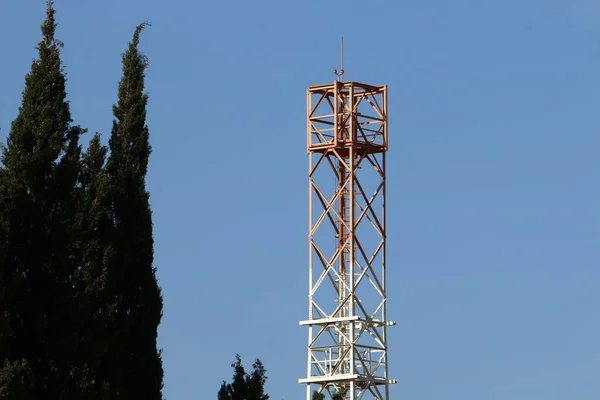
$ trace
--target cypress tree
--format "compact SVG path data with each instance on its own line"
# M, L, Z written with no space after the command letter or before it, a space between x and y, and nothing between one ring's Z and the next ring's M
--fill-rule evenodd
M152 219L145 179L151 148L149 142L149 132L146 122L146 110L148 96L144 91L145 71L148 65L147 57L138 50L140 32L149 24L143 23L136 28L132 40L122 57L123 74L118 87L118 102L113 108L114 120L109 144L110 152L106 168L111 185L111 210L114 223L114 241L115 261L110 267L113 273L111 280L114 293L111 306L114 310L114 322L119 334L111 346L109 353L111 370L104 371L112 376L107 380L126 398L150 400L160 400L163 383L162 357L157 349L157 331L162 315L162 298L153 263L153 246Z
M30 72L26 75L21 107L8 135L7 146L2 149L0 178L0 306L3 311L0 322L0 358L5 361L0 372L0 390L5 398L69 398L72 370L71 360L77 341L73 324L77 307L74 298L74 279L77 261L73 256L72 245L77 234L73 228L73 210L81 150L78 141L83 129L72 125L69 105L66 99L65 77L60 57L61 42L55 38L56 23L53 1L48 0L46 18L41 27L42 39L37 48L39 57L32 63Z
M79 192L77 214L75 226L79 233L75 253L80 265L75 281L78 310L77 314L80 318L75 325L79 328L78 334L79 344L74 361L76 372L73 376L78 395L83 399L105 399L118 392L111 384L109 377L102 371L111 369L106 360L106 352L119 333L114 324L114 307L111 302L115 292L110 283L115 281L111 276L115 253L112 238L114 227L110 210L110 186L104 166L106 160L107 148L101 145L100 135L96 134L92 139L83 157L79 178Z

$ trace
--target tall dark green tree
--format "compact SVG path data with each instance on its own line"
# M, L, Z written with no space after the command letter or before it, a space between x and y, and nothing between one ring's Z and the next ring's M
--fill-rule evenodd
M120 334L114 322L115 312L114 298L115 294L114 283L116 279L111 279L114 273L115 253L113 240L114 226L111 211L111 201L110 184L105 167L107 148L101 144L100 135L96 134L92 139L82 160L79 178L79 189L76 213L75 226L79 234L76 243L74 254L79 261L80 266L74 280L77 299L79 321L77 322L79 343L73 362L77 367L73 376L79 398L84 399L98 399L117 398L114 394L120 392L111 383L108 375L103 371L112 369L107 360L106 351Z
M0 360L4 360L0 374L0 390L5 398L69 398L72 382L72 357L78 342L73 324L77 319L73 277L78 264L73 254L72 244L77 234L73 227L73 212L81 150L78 141L83 129L72 125L69 104L66 100L65 76L60 57L61 42L55 38L56 22L53 1L47 1L46 19L41 27L42 39L37 47L38 55L25 79L25 87L18 115L11 125L6 147L2 149L0 177L0 307L2 313L0 320Z
M234 372L232 382L230 383L223 382L218 393L218 400L268 400L269 396L265 393L264 386L267 379L266 370L264 366L260 360L256 359L254 363L252 372L246 373L241 361L241 357L236 354L236 360L232 365Z
M106 169L111 186L111 210L114 223L114 262L108 265L112 297L111 306L114 313L114 325L118 335L109 348L106 375L106 379L114 387L118 387L120 395L129 399L160 400L163 383L162 357L157 349L157 329L162 317L162 298L153 263L153 248L152 217L145 180L151 148L149 142L149 132L146 122L146 108L149 96L144 92L145 72L149 61L138 48L140 33L149 24L143 23L136 28L132 40L123 55L123 75L118 86L118 103L112 108L115 118L109 143L110 153Z

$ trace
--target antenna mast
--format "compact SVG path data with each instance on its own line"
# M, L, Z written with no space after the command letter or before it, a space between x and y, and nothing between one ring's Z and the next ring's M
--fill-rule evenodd
M343 81L344 69L344 40L342 35L341 40L341 64L340 62L341 67L339 73L337 69L333 69L334 74L338 77L338 81L341 82Z

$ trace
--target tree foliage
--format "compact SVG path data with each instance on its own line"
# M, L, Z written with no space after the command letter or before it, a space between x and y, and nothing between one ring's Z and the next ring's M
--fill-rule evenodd
M56 28L54 1L48 0L45 20L41 27L42 38L37 47L38 55L25 79L22 102L0 157L0 399L162 399L163 373L160 353L157 349L157 329L162 316L162 298L153 263L152 217L145 182L150 150L146 113L148 97L144 90L146 58L138 49L140 33L147 23L138 26L123 56L123 75L118 88L118 102L113 108L115 119L108 147L103 146L99 134L94 135L84 153L78 141L85 130L73 124L66 92L66 79L60 56L62 44L55 36Z
M73 228L73 215L80 154L79 137L84 131L77 126L73 126L65 87L66 80L60 57L61 42L55 38L56 23L53 2L49 0L46 18L41 27L42 39L37 47L38 55L25 79L25 87L19 112L11 127L1 158L3 167L0 176L0 272L2 291L2 341L0 345L0 356L4 361L1 375L7 382L5 390L16 387L31 387L50 398L59 398L69 392L73 352L78 343L74 324L77 320L72 278L77 267L77 263L72 251L73 238L78 234Z
M325 395L324 393L320 393L317 391L313 391L312 394L311 399L314 400L325 400Z
M253 370L249 373L246 373L241 361L239 354L235 355L236 360L232 365L234 372L231 383L223 382L218 393L218 400L268 400L269 396L265 393L264 386L267 379L266 370L260 360L256 359L252 366Z
M331 395L331 399L334 400L344 400L346 397L346 392L345 390L341 390L339 391L334 391ZM320 393L317 391L313 391L311 398L313 400L325 400L326 397L324 393Z
M12 363L5 359L3 367L0 371L0 399L18 399L27 400L35 398L35 388L32 371L26 360L16 361Z
M140 33L148 24L143 22L135 30L133 38L123 56L123 75L119 83L118 102L113 108L115 118L109 143L110 153L106 168L107 176L111 186L111 215L115 225L113 236L115 253L109 276L110 283L118 295L114 299L114 322L120 334L110 345L109 352L116 358L108 365L120 367L111 370L112 380L119 380L127 396L148 400L160 400L163 383L163 373L161 356L157 349L158 326L162 317L162 295L156 279L156 271L153 265L153 251L152 216L149 203L149 194L146 189L145 180L151 148L149 142L149 130L146 124L146 110L148 96L144 91L145 73L148 63L146 56L138 50Z

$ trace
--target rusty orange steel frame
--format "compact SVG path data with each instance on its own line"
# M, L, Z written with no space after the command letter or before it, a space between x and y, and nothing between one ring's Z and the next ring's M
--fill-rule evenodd
M299 323L308 327L308 350L307 377L298 381L306 385L307 400L311 400L313 391L329 394L342 393L348 400L368 399L389 400L389 385L396 382L388 378L387 327L396 323L386 320L386 190L385 157L388 146L387 87L336 81L328 85L311 86L307 92L307 147L309 159L309 318Z

